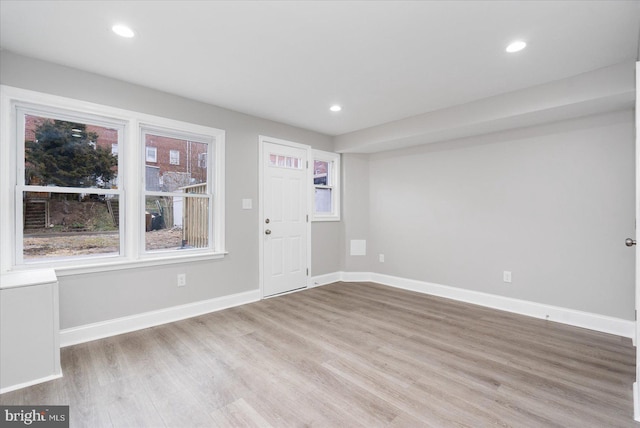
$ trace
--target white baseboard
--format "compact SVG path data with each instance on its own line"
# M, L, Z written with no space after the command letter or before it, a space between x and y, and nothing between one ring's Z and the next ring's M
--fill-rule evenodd
M22 383L15 385L8 386L0 389L0 394L2 394L13 391L49 381L63 377L62 372L57 374L51 375L41 378Z
M371 282L373 273L369 272L339 272L340 276L340 280L346 282Z
M631 338L635 337L635 322L596 314L474 291L443 285L369 272L335 272L313 277L311 288L339 281L350 282L372 282L403 289L452 299L519 314ZM64 347L151 327L204 314L261 300L260 289L241 293L130 316L61 330L60 335L60 346Z
M640 422L640 397L638 394L638 383L634 381L633 386L633 392L634 414L634 418L635 420Z
M634 339L636 329L635 322L607 316L517 299L438 284L375 273L369 272L338 272L341 281L350 282L372 282L403 289L446 298L528 316L551 321Z
M60 334L60 346L64 347L151 327L192 317L232 307L254 302L260 300L260 290L251 291L168 308L105 321L61 330Z
M322 286L341 281L341 277L340 272L335 272L333 273L325 274L312 277L311 284L308 288L312 288Z

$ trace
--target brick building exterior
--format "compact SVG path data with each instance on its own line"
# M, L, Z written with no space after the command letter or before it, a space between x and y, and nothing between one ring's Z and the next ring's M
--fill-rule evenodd
M207 182L207 144L157 135L148 134L145 140L145 176L147 184L147 190L154 191L174 191L183 186ZM117 156L119 152L117 130L99 126L86 124L86 132L97 134L96 146L109 150L112 154ZM35 141L35 133L38 126L50 119L29 115L25 116L25 141Z
M206 182L207 178L207 144L157 135L148 134L145 140L145 160L147 184L147 190L175 191L177 188ZM153 188L153 174L157 174L157 187Z

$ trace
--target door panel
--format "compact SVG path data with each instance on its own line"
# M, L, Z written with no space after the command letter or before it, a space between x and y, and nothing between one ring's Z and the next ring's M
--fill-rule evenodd
M284 240L281 238L271 237L271 255L272 277L281 276L284 272Z
M307 153L306 149L271 143L263 142L263 205L264 209L263 260L263 293L265 297L307 287L307 244L308 240L307 209L308 186L306 184L307 173L306 169Z

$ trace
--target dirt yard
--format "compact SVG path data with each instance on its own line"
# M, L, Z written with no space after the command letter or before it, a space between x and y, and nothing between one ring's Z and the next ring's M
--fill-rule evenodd
M83 255L118 253L119 245L119 236L116 232L102 233L68 233L26 235L24 239L24 259L30 259L48 257L63 257ZM182 240L182 229L176 228L145 232L145 243L147 251L152 250L180 248Z

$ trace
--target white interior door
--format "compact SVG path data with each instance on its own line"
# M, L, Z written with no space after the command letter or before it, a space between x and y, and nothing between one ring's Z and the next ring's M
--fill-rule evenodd
M262 238L263 242L262 261L262 274L263 296L266 297L306 287L308 274L308 200L309 184L307 178L307 165L308 149L263 141L262 146L262 173L263 177L262 204Z

